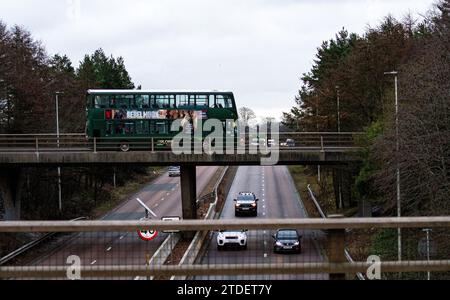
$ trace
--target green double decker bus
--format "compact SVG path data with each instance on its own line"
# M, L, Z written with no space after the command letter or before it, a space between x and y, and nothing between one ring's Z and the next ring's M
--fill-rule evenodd
M142 149L152 139L152 147L163 148L170 146L171 140L182 130L171 131L172 123L176 120L182 120L186 125L183 130L194 131L199 125L210 119L220 120L223 124L225 134L236 136L238 115L235 99L232 92L218 91L161 91L139 90L87 90L87 115L86 134L89 139L95 139L99 144L108 145L108 151L112 148L126 152L135 149ZM207 136L209 132L203 132L203 138Z

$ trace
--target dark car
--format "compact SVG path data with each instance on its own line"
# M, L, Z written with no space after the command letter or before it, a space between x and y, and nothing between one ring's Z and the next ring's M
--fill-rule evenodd
M179 166L171 166L168 171L169 173L169 177L180 177L181 175L181 170Z
M254 193L246 192L241 192L235 200L235 216L237 217L243 215L249 215L257 217L258 215L258 206L257 202L259 201Z
M274 253L290 252L293 253L302 253L301 237L296 230L288 229L281 229L273 236L274 240Z
M296 147L296 143L295 140L291 139L287 139L286 143L287 147Z

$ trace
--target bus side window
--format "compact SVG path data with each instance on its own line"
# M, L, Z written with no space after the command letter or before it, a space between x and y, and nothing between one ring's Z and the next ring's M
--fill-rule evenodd
M169 97L168 95L157 95L156 98L156 109L169 108L170 104Z
M149 122L147 121L140 121L136 122L136 134L141 135L148 135L149 133Z
M189 106L195 106L195 95L189 95Z
M111 122L107 122L106 129L106 135L112 135L113 133L113 123Z
M154 133L158 134L163 135L161 134L166 134L168 133L168 129L167 122L163 121L160 121L156 122L156 127L155 125L156 132Z
M209 100L209 107L212 108L218 108L217 103L216 105L215 97L214 95L210 95Z
M232 100L230 96L225 96L225 106L223 107L227 108L231 108L233 107L232 102Z
M99 109L103 109L108 107L109 101L108 96L95 96L95 108Z
M225 108L226 105L225 98L223 95L217 95L216 98L216 102L217 108Z
M135 124L131 122L127 122L129 123L125 123L125 134L127 135L131 135L135 134Z
M204 108L209 106L208 103L208 96L204 95L197 95L196 100L196 107L199 108Z
M176 104L177 108L184 107L190 106L189 105L189 100L188 95L177 95L176 98Z
M125 134L125 127L123 122L121 122L117 124L115 130L115 134L117 135L121 135Z

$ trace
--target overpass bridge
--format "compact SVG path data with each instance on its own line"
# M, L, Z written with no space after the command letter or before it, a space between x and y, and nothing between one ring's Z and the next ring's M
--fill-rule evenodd
M259 146L244 136L242 138L246 143L237 146L218 154L205 153L200 145L200 152L189 154L178 154L173 152L170 146L161 146L159 141L155 139L135 138L120 138L86 139L84 134L67 134L58 136L50 134L38 135L0 135L0 167L28 166L39 167L61 166L112 165L146 165L150 166L191 165L199 166L222 165L259 165L263 164L278 165L337 165L360 161L359 148L356 144L361 133L284 133L272 137L276 143L270 144L265 140L261 139ZM130 150L125 152L119 149L126 143ZM281 142L290 140L289 144ZM273 158L269 162L267 158Z
M117 138L87 139L84 134L64 134L59 136L52 134L0 135L0 195L7 207L14 207L16 202L20 203L18 185L20 169L24 167L37 167L47 168L51 167L106 166L136 165L143 166L167 166L176 165L181 166L181 180L182 198L184 219L196 219L196 166L271 165L346 165L359 162L361 158L359 153L358 140L362 133L277 133L259 141L244 135L240 137L241 143L221 154L209 153L200 147L200 152L191 154L180 154L174 153L169 145L163 145L159 139L145 138Z

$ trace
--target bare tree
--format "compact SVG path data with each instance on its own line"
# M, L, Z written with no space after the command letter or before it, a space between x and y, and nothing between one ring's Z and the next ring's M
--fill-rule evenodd
M256 115L254 111L251 109L247 107L243 107L239 109L239 112L240 122L242 122L242 125L247 126L249 126L250 121L256 119Z

